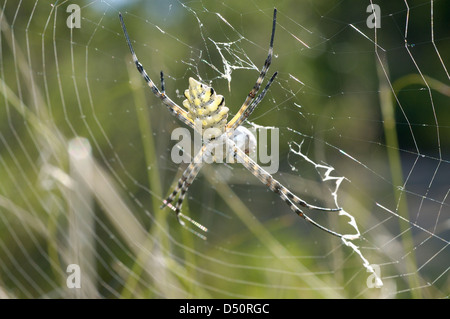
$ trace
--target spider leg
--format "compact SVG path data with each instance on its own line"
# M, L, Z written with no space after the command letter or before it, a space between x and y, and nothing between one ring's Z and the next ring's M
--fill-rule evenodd
M160 208L167 206L173 210L179 223L184 227L186 227L184 222L180 219L182 218L188 221L196 226L206 232L207 228L202 225L189 217L181 213L182 204L186 194L189 186L190 186L200 170L202 163L196 163L192 162L184 172L182 177L180 178L176 187L166 200L164 200ZM181 190L181 192L175 207L171 204L176 196Z
M235 129L246 117L243 116L249 106L251 101L255 98L256 94L258 91L271 64L273 53L273 45L275 33L276 25L276 16L278 10L274 9L273 20L272 32L271 37L268 54L262 69L258 78L253 88L249 93L240 109L236 115L229 121L227 125L227 129L231 128Z
M203 158L206 145L204 145L193 160L186 170L184 171L182 176L179 180L174 190L167 199L163 201L161 208L167 206L172 209L175 213L178 221L181 225L189 230L202 239L206 239L206 237L193 230L186 226L184 222L180 219L182 218L186 220L198 228L205 232L209 231L206 227L187 216L181 213L182 204L189 187L192 183L195 178L203 165L203 161L200 160ZM175 207L171 204L177 195L179 193L181 193Z
M181 212L182 204L187 192L189 187L198 174L200 170L204 163L191 163L188 167L184 172L182 177L179 180L175 188L168 198L164 200L160 208L164 208L165 206L169 206L173 210L174 210L177 215ZM174 200L178 193L180 193L180 195L175 206L171 204Z
M279 192L281 193L278 193L283 200L284 200L294 213L303 218L308 222L322 230L337 237L342 238L344 235L331 230L323 226L304 214L304 212L297 207L296 206L283 192Z
M203 165L203 163L196 163L192 169L187 179L182 186L181 190L180 191L180 195L176 204L175 209L175 213L180 215L181 211L183 202L188 190L188 189L198 174Z
M188 221L193 224L197 227L206 232L208 231L207 228L189 217L181 213L182 204L187 193L189 186L190 186L200 170L203 164L201 163L196 163L190 168L190 172L188 175L187 179L183 182L181 187L177 186L178 190L177 192L180 192L180 195L175 206L171 204L175 196L173 196L176 190L170 195L171 199L164 200L162 207L167 206L172 209L175 213L178 221L181 225L185 227L184 222L180 219L182 218ZM186 175L186 170L183 175ZM181 178L178 184L180 185Z
M190 173L192 169L191 165L193 165L193 163L191 163L183 173L183 174L178 181L177 185L169 196L165 199L160 207L160 209L162 209L167 206L168 206L173 209L175 208L171 205L171 204L180 191L183 185Z
M237 128L244 121L250 116L256 107L262 100L265 96L269 88L273 82L278 72L275 72L261 93L254 99L246 110L242 113L240 117L237 121L234 127Z
M207 238L203 235L187 226L182 219L186 220L204 232L208 232L208 228L204 226L198 222L187 216L181 213L182 203L187 192L188 188L197 175L203 163L193 163L193 167L188 167L183 174L183 176L190 175L182 182L183 177L179 181L176 189L169 197L169 198L163 201L163 205L161 207L167 206L173 210L180 225L190 231L201 239L205 240ZM171 203L176 195L180 190L181 188L181 193L179 198L175 207ZM188 169L191 171L187 174ZM182 186L179 185L181 181Z
M201 163L196 163L192 162L185 170L182 175L178 181L177 185L169 196L164 200L163 199L163 203L160 208L162 209L166 206L170 206L174 211L176 209L171 204L183 188L186 182L190 181L191 184L193 179L195 177L194 175L191 179L192 172L198 171L196 173L197 175L200 168L196 169L195 166L200 165L201 167Z
M326 208L310 204L305 201L301 199L290 191L279 182L276 180L267 172L262 168L242 151L241 149L236 146L234 141L230 140L228 143L234 144L233 149L239 161L257 177L262 182L271 189L274 193L283 193L284 196L297 205L313 210L317 210L321 211L332 212L341 211L341 208Z
M340 211L342 208L325 208L311 205L297 197L268 173L249 157L239 148L236 146L235 142L230 139L227 139L227 143L235 153L238 160L255 176L272 191L280 196L287 204L293 212L315 226L337 237L343 237L343 235L333 231L319 224L309 217L301 210L296 206L299 205L309 209L325 211Z
M188 188L195 178L200 170L203 164L202 158L206 149L206 145L203 146L185 170L182 175L178 181L177 185L174 189L172 193L162 203L161 208L168 206L175 211L178 217L181 210L181 205L186 193ZM183 197L181 194L175 207L171 204L181 190ZM188 185L184 184L188 183Z
M165 85L163 71L160 72L161 89L161 92L164 96L165 94Z
M145 80L147 84L155 95L160 99L161 99L162 103L166 105L170 112L181 121L192 128L194 128L194 124L192 120L187 117L187 112L170 99L164 92L164 86L162 82L162 92L160 91L148 75L142 65L139 61L132 46L123 18L121 13L119 13L119 17L126 40L131 53L132 57L137 69L142 76ZM161 73L162 80L163 78Z

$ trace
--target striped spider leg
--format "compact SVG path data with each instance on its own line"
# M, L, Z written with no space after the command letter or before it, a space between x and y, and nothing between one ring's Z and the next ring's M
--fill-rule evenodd
M181 212L182 204L188 189L191 184L198 174L204 163L203 158L205 153L206 145L205 144L191 162L187 168L186 168L173 191L163 202L161 209L167 206L175 212L178 219L181 224L183 222L179 219ZM175 207L171 204L179 193L181 193L177 201Z
M277 11L275 7L273 17L272 32L269 47L268 55L262 68L259 76L254 86L246 98L243 104L238 112L227 124L227 129L236 129L250 114L247 109L252 105L250 104L255 97L258 91L271 64L273 53L273 45L275 33L276 25L276 19ZM272 78L269 82L268 87L272 82L277 73L276 71Z
M161 78L162 90L161 92L148 75L142 65L139 61L132 46L125 24L121 13L119 13L119 17L126 40L131 53L132 57L137 69L144 79L154 94L159 98L160 98L163 104L166 105L170 112L182 122L194 129L193 121L187 116L187 112L170 99L165 93L164 87L163 75L161 71Z
M340 238L344 236L321 225L306 215L299 207L300 206L313 210L332 212L340 211L342 208L324 208L309 204L295 195L279 182L276 180L253 160L243 152L241 148L236 145L230 138L226 141L230 148L234 153L238 162L239 162L256 177L272 191L280 196L287 204L293 212L315 226L324 231Z

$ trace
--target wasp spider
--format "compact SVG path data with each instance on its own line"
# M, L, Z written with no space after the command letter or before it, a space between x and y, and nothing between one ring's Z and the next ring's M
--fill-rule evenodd
M139 61L134 51L121 14L119 16L125 37L137 69L144 79L151 90L162 102L175 117L188 126L195 130L213 128L216 133L203 140L202 147L184 172L174 190L163 202L162 208L168 206L174 211L179 222L184 225L180 218L181 217L193 223L206 232L206 228L181 213L182 204L189 187L196 177L206 159L214 156L213 152L220 144L227 147L232 152L232 156L246 168L272 191L280 196L293 212L315 226L339 238L344 236L321 225L306 215L299 207L303 207L308 209L332 212L340 211L342 208L324 208L312 205L299 198L276 180L253 160L248 155L249 150L242 147L240 141L250 138L248 130L244 129L241 125L251 114L264 97L277 75L276 71L258 96L258 92L271 63L273 52L273 44L275 32L277 10L275 9L273 15L273 25L268 54L259 76L237 114L227 123L229 109L225 106L224 97L216 94L213 88L199 82L189 77L189 88L184 93L186 98L183 102L184 109L171 100L165 93L165 89L163 72L160 73L161 91L153 82ZM174 207L172 203L178 194L178 199ZM195 124L200 122L200 127Z

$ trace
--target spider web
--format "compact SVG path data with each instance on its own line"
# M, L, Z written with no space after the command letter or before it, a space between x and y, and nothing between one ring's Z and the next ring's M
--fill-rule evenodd
M79 29L67 27L69 1L0 1L0 90L1 94L0 155L0 292L2 297L80 297L183 298L193 297L286 298L443 298L449 296L450 177L449 44L449 4L445 1L316 1L312 2L234 1L213 2L203 1L76 1L81 8ZM267 190L251 173L237 165L206 165L190 189L182 212L208 228L205 240L179 225L169 209L160 210L161 201L171 191L186 165L173 164L171 132L181 125L150 92L133 65L117 16L122 11L135 51L152 79L158 84L159 71L164 70L167 94L180 105L190 76L213 86L224 97L232 115L236 112L256 80L267 53L274 6L278 11L273 61L270 72L279 71L272 88L245 125L255 128L267 127L279 129L279 171L273 176L298 196L317 206L342 207L355 221L361 237L347 242L334 238L294 215L278 196ZM355 233L347 218L334 213L305 211L310 217L330 229L344 233ZM367 7L377 5L381 10L379 28L369 28ZM81 289L73 288L73 264L81 269ZM376 275L384 284L379 288Z

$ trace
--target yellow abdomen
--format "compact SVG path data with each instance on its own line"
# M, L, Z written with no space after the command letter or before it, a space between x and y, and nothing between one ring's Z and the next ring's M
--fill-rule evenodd
M222 135L225 131L229 109L225 105L223 95L216 95L216 94L213 88L199 82L193 78L189 78L189 89L185 90L184 94L187 99L183 101L183 105L188 112L188 117L195 122L200 121L202 126L202 131L212 128L218 129Z

